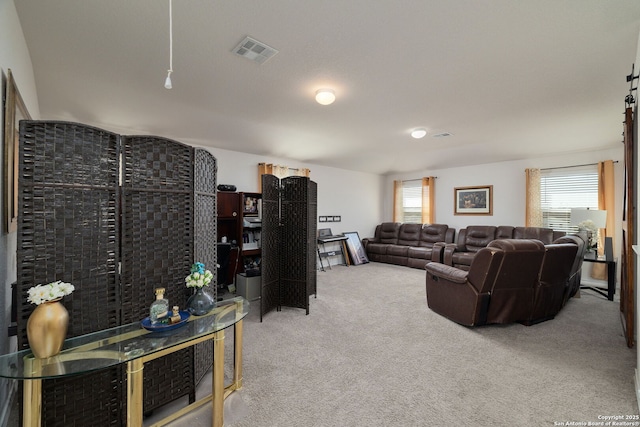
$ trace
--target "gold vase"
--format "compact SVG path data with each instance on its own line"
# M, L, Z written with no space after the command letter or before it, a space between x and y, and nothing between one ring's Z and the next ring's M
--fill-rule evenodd
M36 358L47 358L56 355L61 351L67 331L69 317L68 312L59 299L52 301L43 303L37 306L30 316L27 323L27 336L31 350Z

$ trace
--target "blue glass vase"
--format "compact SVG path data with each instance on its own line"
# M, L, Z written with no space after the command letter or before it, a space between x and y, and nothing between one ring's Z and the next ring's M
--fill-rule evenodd
M187 309L191 315L201 316L208 313L215 307L215 303L214 298L204 291L204 288L196 288L196 292L188 299L187 304Z

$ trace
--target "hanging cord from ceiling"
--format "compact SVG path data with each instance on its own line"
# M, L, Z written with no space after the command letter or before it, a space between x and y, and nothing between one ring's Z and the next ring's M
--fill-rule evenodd
M172 0L169 0L169 67L167 76L165 82L164 86L167 90L172 88L171 74L173 71L173 46L172 13Z

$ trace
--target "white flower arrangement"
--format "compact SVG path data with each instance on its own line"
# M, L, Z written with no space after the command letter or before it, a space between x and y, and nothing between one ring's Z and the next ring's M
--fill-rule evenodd
M27 301L33 304L39 305L46 302L54 301L72 293L75 289L74 286L69 283L63 282L58 280L44 285L40 284L30 288L28 291L28 296Z
M588 219L581 222L577 225L580 230L585 229L588 233L588 237L589 241L587 242L589 248L595 247L597 243L597 234L598 230L595 224L592 220Z
M209 285L213 278L213 274L209 270L205 270L203 263L197 262L192 265L191 269L191 273L185 278L186 286L189 287L194 287L201 288Z

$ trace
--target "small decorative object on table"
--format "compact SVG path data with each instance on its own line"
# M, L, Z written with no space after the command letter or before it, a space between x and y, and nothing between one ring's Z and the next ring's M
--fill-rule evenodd
M149 317L151 324L156 324L168 319L169 315L169 305L168 301L164 296L165 288L156 288L155 290L156 300L151 304L150 309L150 313Z
M37 306L30 316L27 323L27 337L33 354L38 358L46 358L54 356L60 352L67 332L69 316L68 312L60 301L63 297L72 293L75 289L73 285L61 281L57 281L44 285L37 285L28 289L28 302L33 303Z
M185 278L186 286L196 288L196 292L187 300L187 309L192 315L201 316L206 314L213 309L215 305L215 301L208 293L204 292L203 287L209 285L213 278L213 274L209 270L205 270L204 264L200 262L195 262L191 268L191 273Z

